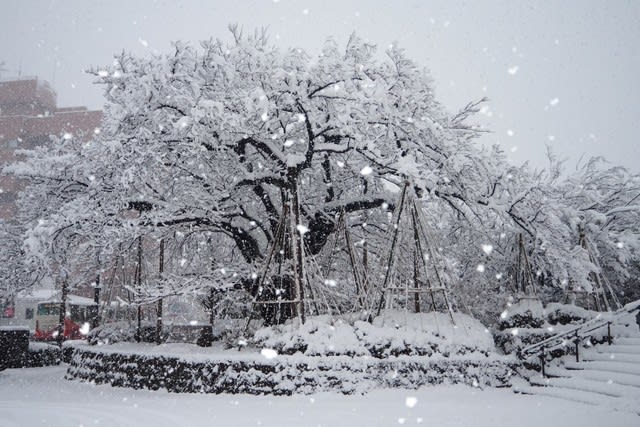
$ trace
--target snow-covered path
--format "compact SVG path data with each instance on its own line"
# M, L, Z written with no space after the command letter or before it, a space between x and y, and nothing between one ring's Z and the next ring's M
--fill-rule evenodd
M13 369L0 372L0 427L28 426L85 427L97 425L106 426L151 426L155 427L206 426L386 426L403 425L492 427L514 425L519 427L560 426L565 427L578 426L582 427L607 425L619 427L640 425L640 417L626 412L611 412L602 407L595 407L546 397L517 395L506 389L480 390L464 386L442 386L423 388L419 390L378 390L363 396L345 396L326 393L310 396L276 397L264 396L172 394L161 391L156 392L99 386L63 379L66 367Z

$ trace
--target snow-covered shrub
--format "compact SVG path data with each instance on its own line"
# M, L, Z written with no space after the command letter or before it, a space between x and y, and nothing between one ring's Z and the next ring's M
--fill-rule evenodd
M553 325L580 324L597 317L598 313L570 304L550 303L545 307L546 317L549 324Z
M299 352L309 356L336 355L360 356L370 354L356 335L353 326L340 319L335 320L328 316L317 316L308 319L304 324L297 327L291 323L262 328L255 332L253 340L257 346L274 349L281 354L293 354Z
M510 303L506 309L501 313L497 326L498 330L494 332L494 338L497 346L506 354L516 353L520 350L525 347L543 340L551 336L555 333L552 328L548 328L545 315L545 311L540 300L526 298L514 303Z
M554 335L555 333L552 329L546 328L513 328L508 330L494 332L494 337L496 345L499 348L506 354L517 354L521 349L544 340Z
M349 357L345 356L315 357L278 355L268 359L256 353L214 352L207 355L191 353L187 345L181 344L169 345L163 349L153 346L136 345L123 343L103 346L73 345L74 351L66 377L116 386L157 390L165 389L171 392L208 393L229 393L286 395L302 393L337 392L346 394L363 393L377 387L394 387L412 389L427 385L460 383L477 386L509 386L510 380L520 365L516 359L501 357L430 358L405 356L396 358ZM172 347L179 351L172 352Z
M134 342L137 328L136 324L125 321L121 321L119 322L107 323L99 326L91 330L87 336L88 343L96 345L109 344L120 342ZM152 342L154 338L154 330L155 326L150 322L146 321L142 323L142 341L147 342Z
M331 356L336 355L359 356L365 355L382 358L404 355L417 356L432 356L436 354L446 356L479 353L486 355L495 351L492 337L488 330L475 319L460 313L453 313L454 325L448 314L438 313L408 313L400 311L391 311L375 319L372 324L362 321L357 321L351 324L341 319L332 319L328 316L319 316L308 319L306 323L298 327L288 324L259 329L254 336L254 343L260 347L271 348L282 354L293 354L298 352L310 356Z
M224 347L228 349L238 347L238 343L243 341L245 332L248 333L253 333L255 330L255 324L249 323L249 331L245 331L247 324L246 318L233 318L229 319L217 319L214 324L213 328L205 328L212 330L212 341L219 341L223 343Z
M501 313L498 325L499 330L505 330L515 328L541 328L546 323L545 314L541 301L537 299L531 299L527 298L511 304Z
M40 342L30 342L29 347L26 366L31 367L41 367L61 364L60 363L62 356L61 350L58 346Z

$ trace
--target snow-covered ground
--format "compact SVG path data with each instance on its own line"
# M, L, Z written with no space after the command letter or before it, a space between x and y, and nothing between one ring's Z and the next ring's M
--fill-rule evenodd
M100 426L136 426L140 427L217 426L389 426L400 425L497 427L502 426L535 427L544 426L581 427L606 425L620 427L640 425L640 417L626 412L612 412L603 407L594 407L548 397L517 395L506 389L479 389L463 386L445 386L429 387L416 390L377 390L365 395L347 396L326 393L309 396L278 397L268 396L177 394L100 386L63 379L66 366L41 368L11 369L0 372L0 427L35 426L77 427Z

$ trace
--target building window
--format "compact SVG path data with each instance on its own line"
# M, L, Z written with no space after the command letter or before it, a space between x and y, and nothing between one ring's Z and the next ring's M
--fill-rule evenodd
M0 317L5 318L13 318L14 316L14 306L12 302L8 301L0 301Z

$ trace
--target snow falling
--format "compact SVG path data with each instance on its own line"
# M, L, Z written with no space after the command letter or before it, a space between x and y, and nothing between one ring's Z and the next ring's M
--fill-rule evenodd
M0 272L0 426L65 425L175 426L179 425L338 426L405 425L636 426L640 412L640 204L636 128L638 100L633 91L640 69L637 53L639 3L625 2L595 3L577 13L573 4L513 5L462 3L371 4L363 0L310 2L126 2L115 0L107 3L53 2L44 9L33 1L6 5L0 23L10 36L0 42Z

